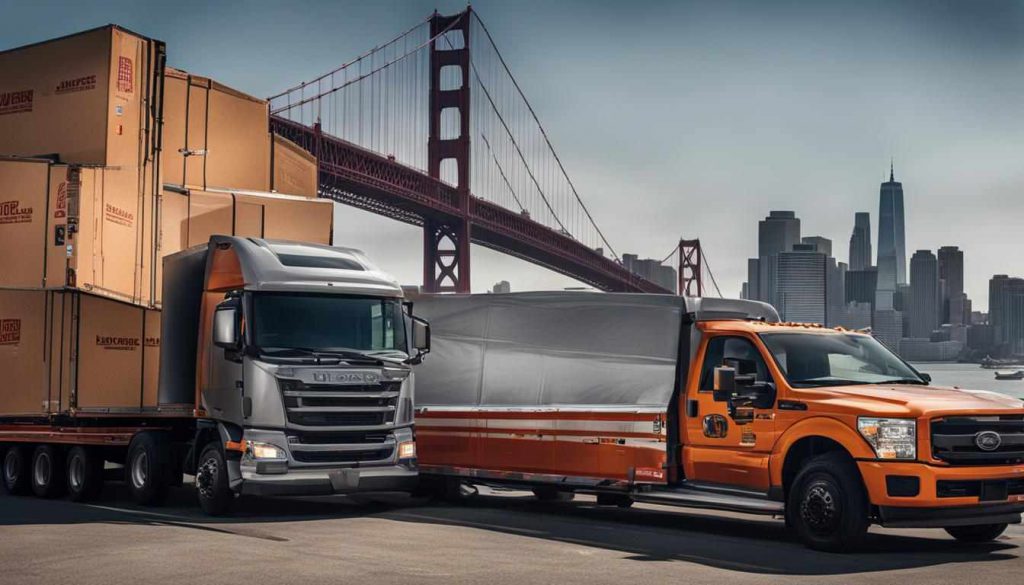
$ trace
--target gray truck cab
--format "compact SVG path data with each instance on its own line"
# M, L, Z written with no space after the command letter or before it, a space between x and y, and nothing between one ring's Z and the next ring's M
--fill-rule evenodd
M316 495L372 491L405 491L414 487L417 473L413 423L413 367L429 349L429 326L411 315L412 304L404 301L401 287L357 250L302 243L214 235L208 245L170 256L165 263L160 392L162 404L194 401L209 439L195 441L194 467L201 505L215 507L235 494L276 495Z

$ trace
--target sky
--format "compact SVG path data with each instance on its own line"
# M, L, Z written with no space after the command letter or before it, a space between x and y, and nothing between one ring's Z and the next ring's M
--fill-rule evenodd
M1024 276L1024 249L1019 236L1024 216L1024 2L1017 1L642 2L482 0L473 4L523 87L592 214L616 250L662 259L681 237L701 239L709 265L725 296L736 296L745 277L746 258L757 254L757 221L774 209L794 210L802 221L803 234L830 237L838 260L845 261L855 211L871 211L873 235L877 239L878 189L894 159L896 179L904 183L908 258L916 250L957 244L965 251L966 288L977 309L986 309L988 279L997 272ZM452 14L466 5L455 1L276 2L0 1L0 50L112 22L167 42L170 65L207 76L257 96L268 96L333 68L419 22L435 9ZM421 281L421 230L339 205L336 209L337 243L361 248L405 284ZM472 250L473 291L485 290L498 280L509 280L514 290L551 289L579 284L547 270L476 246Z

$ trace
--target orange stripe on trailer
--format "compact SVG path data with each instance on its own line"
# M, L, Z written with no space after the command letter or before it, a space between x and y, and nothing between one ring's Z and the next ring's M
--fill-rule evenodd
M416 414L417 418L427 419L434 418L464 418L475 419L479 418L500 419L548 419L573 420L626 421L652 421L663 417L667 414L661 411L653 412L603 412L599 411L527 410L448 410L444 409L434 410L428 407L420 410Z

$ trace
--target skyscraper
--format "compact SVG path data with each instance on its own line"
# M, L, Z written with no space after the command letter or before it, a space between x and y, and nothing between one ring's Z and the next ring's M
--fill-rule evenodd
M938 267L941 289L941 301L942 323L965 323L964 314L954 315L951 309L951 299L958 299L964 293L964 254L957 246L945 246L938 249ZM960 304L961 312L964 306Z
M938 262L935 255L929 250L917 250L911 259L910 268L910 286L909 313L907 337L916 338L927 338L939 327L940 305Z
M811 244L797 244L792 251L779 253L776 257L778 269L777 278L777 301L775 305L783 319L787 321L810 323L825 323L827 318L827 287L829 267L828 256L815 250Z
M778 254L792 250L794 246L800 243L800 221L793 211L782 211L774 210L763 220L758 223L758 257L748 259L748 294L749 298L777 304L777 295L776 274L778 265L777 258Z
M663 266L660 261L653 259L641 259L635 254L627 254L622 255L623 266L629 271L674 293L675 293L678 285L676 270L670 266Z
M855 223L850 240L849 249L849 270L854 271L863 271L872 266L872 251L870 221L870 214L867 212L857 212L855 215Z
M990 280L989 291L989 322L992 326L993 342L997 352L1003 355L1024 354L1024 278L1010 277L1006 275L996 275Z
M891 164L889 181L882 183L880 189L879 227L878 242L878 288L879 294L876 304L880 309L892 308L890 292L897 291L897 285L906 284L906 263L904 201L902 184L895 181L893 168Z

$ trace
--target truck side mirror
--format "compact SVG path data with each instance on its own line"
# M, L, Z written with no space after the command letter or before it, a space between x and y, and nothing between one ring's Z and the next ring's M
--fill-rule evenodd
M732 367L724 366L714 368L713 400L716 402L729 402L736 389L736 369Z
M239 311L236 304L231 304L223 303L216 308L213 323L213 341L214 345L223 349L227 350L238 351L241 347L241 341L239 333L240 327Z
M429 324L424 320L414 316L410 316L412 329L412 346L417 352L411 361L414 365L420 363L425 355L430 352L431 341Z

